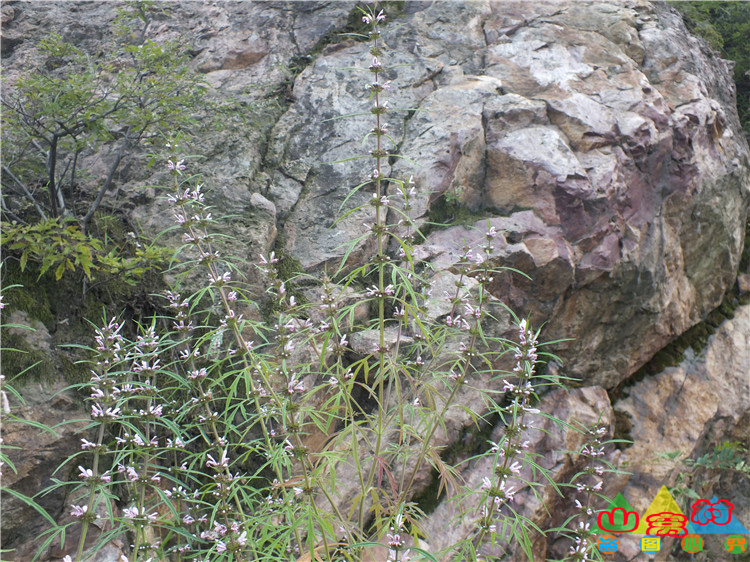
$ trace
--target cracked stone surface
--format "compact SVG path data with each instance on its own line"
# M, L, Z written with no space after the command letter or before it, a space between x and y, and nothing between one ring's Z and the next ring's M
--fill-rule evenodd
M502 232L491 258L496 265L524 270L530 280L509 272L497 275L491 288L494 297L537 325L546 322L543 339L564 340L552 349L563 361L551 368L578 379L595 399L566 396L570 411L585 418L591 406L609 408L606 392L631 376L660 349L716 307L736 276L750 197L748 147L738 124L730 65L686 31L680 17L668 7L635 0L613 2L407 2L384 29L386 79L391 81L389 125L400 157L391 159L389 173L402 179L414 175L418 191L412 214L423 225L449 197L458 200L463 223L433 230L414 254L432 265L438 285L448 282L464 245L480 243L488 223ZM215 95L247 103L246 121L229 123L221 133L206 133L200 149L206 157L202 169L216 215L234 215L221 231L231 237L223 249L250 260L273 249L285 251L313 274L338 265L349 243L359 238L372 215L368 207L333 223L346 197L373 171L368 159L340 161L363 152L361 139L373 125L366 86L371 58L365 44L330 34L345 27L354 2L189 2L170 4L171 15L161 17L150 30L157 40L179 37L189 43L193 67L204 75ZM104 3L6 2L3 6L3 72L10 82L31 65L43 62L33 42L51 28L92 52L108 41L112 7ZM171 217L155 190L135 192L138 186L165 180L162 172L139 172L136 159L132 174L121 177L119 205L152 236L171 225ZM375 251L372 241L362 240L348 257L352 266L363 263ZM367 185L347 200L344 210L367 203L372 193ZM636 408L639 394L651 392L645 380L618 409ZM475 395L467 394L460 406L481 411ZM249 265L244 271L261 292L263 281ZM509 328L504 319L492 331L502 335ZM89 155L93 170L105 156ZM558 546L534 544L539 553ZM430 304L436 315L445 312L439 303ZM674 384L677 374L663 375ZM464 475L476 481L478 472Z

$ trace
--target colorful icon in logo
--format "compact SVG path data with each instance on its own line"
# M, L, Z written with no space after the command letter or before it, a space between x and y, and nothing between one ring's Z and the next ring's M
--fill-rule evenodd
M641 550L644 552L658 552L661 546L660 537L648 536L641 539Z
M612 507L610 504L610 510L599 512L597 523L601 530L612 533L631 533L638 527L639 519L638 513L634 511L629 511L622 507ZM615 501L619 498L625 499L619 493Z
M688 534L688 530L686 529L687 519L666 487L662 486L641 518L640 523L634 533L638 534L663 536L682 537Z
M726 499L718 499L715 495L711 500L702 499L695 501L691 507L691 513L690 522L687 527L691 533L704 535L705 534L750 534L750 532L742 525L733 512L734 508L733 504Z
M687 519L684 515L676 513L666 512L662 512L646 516L647 526L647 534L655 534L659 536L685 537L688 533L686 527Z
M734 505L728 501L723 499L715 502L710 502L704 498L693 503L690 521L700 525L705 525L711 522L717 525L726 525L731 521Z
M619 544L619 539L612 535L605 535L598 538L598 550L602 552L613 552L618 550Z
M621 534L646 535L640 540L641 550L645 553L653 553L661 551L661 538L680 538L683 551L687 553L703 552L705 547L704 534L714 534L729 535L725 543L726 552L735 553L744 553L748 551L747 537L750 533L737 518L732 502L714 497L709 500L699 499L689 506L689 511L683 513L666 486L662 486L646 510L640 514L630 505L625 497L619 492L606 509L599 512L595 531L599 536L597 544L600 552L617 551L625 544L620 542Z
M726 538L725 545L727 551L734 554L738 554L746 551L746 537L739 535L733 535Z
M681 546L684 552L693 553L701 552L703 549L704 543L703 539L699 536L694 534L689 534L682 538L681 542Z

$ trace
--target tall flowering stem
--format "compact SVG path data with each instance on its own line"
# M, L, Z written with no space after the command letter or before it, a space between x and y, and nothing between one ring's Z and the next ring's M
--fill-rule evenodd
M493 227L486 232L486 240L481 253L473 253L469 248L465 249L463 263L460 268L460 276L456 284L456 291L454 295L446 295L452 304L451 312L446 319L447 327L463 335L457 353L457 359L447 378L450 391L436 416L431 418L425 430L425 437L422 441L414 468L410 472L399 498L401 502L406 501L411 488L430 450L432 440L438 428L445 418L459 391L475 368L473 362L479 355L477 347L482 337L481 321L485 314L485 307L489 296L486 288L494 279L489 257L494 248L493 241L497 234ZM464 281L469 275L477 279L479 286L476 306L471 305L468 296L463 295ZM464 305L465 312L464 319L455 310L460 304ZM468 342L463 336L468 334Z
M586 562L596 560L592 555L594 544L592 540L593 532L590 527L590 520L596 513L593 506L595 495L601 493L603 473L611 468L604 459L605 451L605 438L607 434L607 428L601 424L597 424L582 430L587 439L580 451L580 456L585 460L586 465L582 472L575 475L571 482L571 486L575 486L580 498L575 500L575 505L578 513L568 521L574 523L570 532L574 543L570 548L569 561Z
M71 515L82 521L82 529L76 556L76 561L82 560L87 533L90 525L96 518L95 508L97 496L103 486L110 482L111 476L107 473L100 474L99 466L102 455L107 449L104 441L106 426L116 422L122 411L117 404L120 390L109 373L125 360L124 339L120 333L122 326L113 319L105 327L97 329L95 338L98 360L90 381L91 417L99 424L95 443L82 438L82 449L93 453L93 466L89 469L79 466L80 476L89 490L87 502L83 505L71 505Z
M209 285L218 295L224 314L219 330L229 331L237 347L229 352L242 363L242 370L263 436L267 458L271 463L277 482L284 482L292 477L290 464L278 463L279 458L299 463L303 480L302 489L308 492L305 498L311 498L314 485L312 478L315 468L302 438L303 423L294 396L304 392L304 384L288 369L287 360L295 347L289 333L297 328L278 315L276 357L272 363L262 360L250 341L244 338L242 316L235 312L233 304L237 299L237 293L232 289L232 273L220 271L220 253L212 248L207 228L214 220L210 213L204 212L204 196L201 185L184 188L180 178L186 166L174 157L169 168L175 179L176 193L168 199L174 208L175 221L184 230L183 241L194 247L198 254L198 261L208 269ZM277 257L272 253L267 257L261 256L261 268L270 278L277 305L286 310L292 310L295 306L294 297L289 295L283 282L276 273ZM211 411L205 401L206 414L205 419L216 439L216 455L226 455L215 423L216 413ZM321 489L334 512L342 519L335 501L326 489ZM288 433L288 440L277 444L279 434L274 425L285 428ZM221 465L226 486L235 479L228 467ZM239 499L235 496L235 507L241 521L246 521ZM303 537L295 525L295 548L300 548ZM325 553L329 551L327 533L322 532L321 537ZM309 506L315 516L320 519L316 502L310 501ZM308 540L314 547L315 537L309 534ZM198 391L203 394L202 383L197 381ZM240 545L235 539L233 545Z
M386 18L381 10L377 15L373 12L365 14L362 19L364 23L371 26L369 37L373 42L370 52L373 57L369 70L373 75L373 81L369 86L374 104L370 110L375 118L375 127L372 131L376 141L376 148L370 152L375 161L374 169L371 175L375 190L371 203L375 210L375 222L372 228L377 240L377 253L373 258L378 274L378 286L369 293L377 300L379 340L375 352L378 361L377 378L375 382L377 386L378 414L376 440L373 453L375 458L379 458L383 444L385 408L386 354L385 335L385 299L393 294L385 285L385 268L390 259L386 252L387 240L387 228L385 224L389 202L388 197L384 195L383 161L388 157L388 151L384 149L383 139L387 134L387 127L383 119L388 110L387 103L381 103L381 94L390 87L380 81L384 69L381 60L383 54L380 45L381 34L379 26ZM372 486L378 466L378 462L372 462L359 504L359 527L363 530L365 521L365 500L370 495L367 491Z
M537 351L537 334L533 332L525 319L519 323L518 330L519 345L515 349L516 364L514 368L516 378L513 383L505 380L503 391L510 394L512 401L504 410L506 424L503 437L498 444L493 443L490 452L494 457L494 474L484 478L481 490L485 496L481 505L478 523L479 530L473 541L477 549L489 536L498 533L497 519L503 507L512 501L516 490L509 484L509 478L520 475L522 464L515 460L528 446L528 442L523 440L523 435L531 426L524 418L529 414L538 414L539 410L531 407L531 401L536 397L532 382L538 358Z

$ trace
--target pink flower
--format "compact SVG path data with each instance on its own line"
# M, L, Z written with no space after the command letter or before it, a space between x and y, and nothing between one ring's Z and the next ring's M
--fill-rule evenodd
M169 170L172 170L183 171L187 168L183 165L184 160L181 160L177 162L176 163L169 159L167 165Z

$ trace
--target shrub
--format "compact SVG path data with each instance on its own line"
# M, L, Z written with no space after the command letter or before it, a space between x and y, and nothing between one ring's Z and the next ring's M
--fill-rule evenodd
M97 238L93 224L107 194L115 185L118 172L142 145L160 146L166 134L179 130L188 137L195 123L196 108L202 107L221 113L222 107L206 99L204 81L188 67L187 49L175 41L159 43L147 38L146 32L157 9L152 1L130 2L118 10L115 45L94 57L54 33L40 42L39 49L47 62L5 87L2 98L3 114L2 195L3 243L25 268L27 259L40 263L42 273L51 268L58 280L66 271L81 271L89 278L98 270L107 275L124 270L132 278L140 269L161 263L165 259L156 247L150 246L142 252L120 252L128 241ZM106 177L91 193L83 188L90 175L85 163L97 151L106 165ZM67 256L55 256L52 247L67 251ZM137 265L127 258L137 257Z

